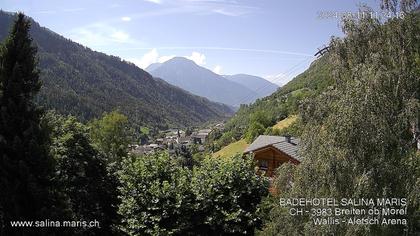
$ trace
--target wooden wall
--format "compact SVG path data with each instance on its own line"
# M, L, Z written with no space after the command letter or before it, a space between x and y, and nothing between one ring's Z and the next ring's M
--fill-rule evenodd
M299 161L296 160L290 157L284 153L270 146L265 148L264 148L254 151L254 158L257 162L259 167L262 161L266 161L268 165L268 169L266 171L266 176L273 176L274 173L276 168L277 168L282 164L286 162L291 162L295 164L299 164Z

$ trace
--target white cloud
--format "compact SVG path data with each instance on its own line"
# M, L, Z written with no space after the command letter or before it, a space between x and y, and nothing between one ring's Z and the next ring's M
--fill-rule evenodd
M150 65L154 63L163 63L177 56L175 55L160 55L157 49L153 48L142 56L141 58L132 58L128 60L132 62L141 68L145 69L146 68ZM201 66L205 65L206 63L206 59L205 55L198 52L193 51L190 56L184 56L184 57L193 61L197 64ZM215 70L218 71L217 73L221 71L221 66L216 66Z
M116 31L112 33L111 36L115 41L120 42L125 42L131 37L128 34L122 31Z
M112 46L114 47L116 43L123 44L137 45L141 45L142 43L134 39L126 32L115 28L109 25L101 23L96 23L98 24L93 24L77 28L70 30L68 34L71 39L86 46L94 48L98 46Z
M131 21L131 18L127 16L123 16L125 17L121 17L122 22L123 21L127 21L125 22Z
M136 58L129 59L129 60L138 66L143 69L147 68L148 66L154 63L162 63L167 61L175 57L175 55L171 55L159 56L158 50L154 48L142 56L140 59Z
M250 11L242 9L235 9L237 8L232 9L221 8L217 9L214 9L213 12L219 14L227 16L232 16L232 17L244 15L249 13Z
M188 8L190 13L202 15L205 14L221 14L221 15L234 17L256 12L260 9L259 8L245 4L243 2L235 0L172 0L163 2L167 5L174 6L177 8L184 8L184 7ZM160 4L164 3L160 0L146 0L144 1L154 2Z
M145 69L145 68L151 64L156 63L158 59L159 55L156 49L152 49L152 50L143 55L141 59L131 59L131 61L141 68Z
M191 60L195 62L196 64L201 66L206 64L206 59L205 55L198 52L195 52L194 50L190 56L186 56L186 58Z
M158 58L157 62L162 63L167 61L175 57L175 55L170 55L166 56L162 56Z
M220 65L216 65L213 70L214 73L219 74L221 73L222 67Z
M263 78L271 82L280 86L282 86L284 85L292 79L290 78L284 74L280 73L281 74L273 75L268 75Z
M153 3L157 4L161 4L162 2L162 0L144 0L144 1Z

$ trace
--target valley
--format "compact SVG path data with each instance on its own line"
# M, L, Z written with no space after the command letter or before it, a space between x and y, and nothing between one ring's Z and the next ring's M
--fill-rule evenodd
M0 235L114 235L118 236L193 235L203 236L232 235L270 236L285 235L416 235L420 234L420 7L418 1L382 1L361 5L340 2L220 1L195 0L87 1L75 0L71 2L5 0L1 5L0 24ZM338 9L349 14L339 19L340 13L326 9Z

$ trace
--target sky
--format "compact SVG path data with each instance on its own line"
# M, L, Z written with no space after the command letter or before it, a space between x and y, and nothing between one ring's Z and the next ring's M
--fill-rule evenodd
M291 1L269 0L127 0L115 1L93 0L1 0L0 8L6 11L21 11L33 18L41 25L74 41L98 51L117 56L134 63L143 69L152 63L166 61L175 56L184 56L219 74L248 74L260 76L280 85L284 84L298 74L304 71L316 57L313 56L321 46L328 44L332 36L343 37L340 25L340 19L335 16L348 12L357 12L358 6L365 3L371 6L377 6L379 1L371 0L363 1L345 0L295 0Z

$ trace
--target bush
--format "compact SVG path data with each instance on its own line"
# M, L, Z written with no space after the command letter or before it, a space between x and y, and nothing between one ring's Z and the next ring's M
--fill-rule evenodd
M268 194L268 182L265 178L255 174L254 164L251 159L245 159L240 156L236 156L230 159L224 159L208 158L203 161L201 167L195 169L192 181L192 188L196 197L196 207L198 219L196 229L199 229L207 235L238 234L242 234L249 235L254 233L254 229L260 227L262 221L259 217L259 204L264 196Z
M190 169L182 167L177 161L173 160L165 153L159 153L151 155L127 158L123 162L123 167L119 174L121 185L121 198L122 202L118 211L123 217L123 223L122 228L126 233L134 235L159 235L163 234L188 235L253 234L254 230L261 225L261 220L258 216L260 200L268 193L268 184L265 178L255 174L253 162L236 156L230 160L213 159L207 156L200 165Z

